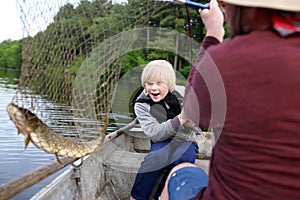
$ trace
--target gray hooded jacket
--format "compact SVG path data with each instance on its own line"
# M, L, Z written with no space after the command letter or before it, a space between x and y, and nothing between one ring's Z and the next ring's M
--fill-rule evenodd
M180 126L180 122L177 116L170 119L165 120L158 120L157 113L155 118L151 113L151 109L159 111L159 114L163 116L166 119L166 115L165 110L160 104L155 104L151 105L147 101L150 101L150 97L146 95L142 92L137 98L136 102L137 101L134 105L134 110L143 131L153 142L163 141L170 138L174 138L177 140L195 142L197 142L196 134L200 134L194 129L188 128L184 126ZM181 95L175 91L174 93L180 104L183 99ZM163 101L166 109L170 108L170 105L168 105L167 101ZM144 101L138 101L142 99L146 101Z

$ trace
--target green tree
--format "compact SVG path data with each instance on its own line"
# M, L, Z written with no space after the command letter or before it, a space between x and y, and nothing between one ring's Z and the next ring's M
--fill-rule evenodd
M23 41L19 40L15 41L9 40L4 40L0 45L0 67L5 68L9 68L20 69L21 67L22 58L21 51L22 46L21 43Z
M106 3L108 0L97 0L91 1L85 0L81 0L77 7L69 3L60 8L52 23L43 32L39 32L36 36L23 39L23 42L27 44L26 49L23 53L28 53L24 57L23 64L33 70L39 70L40 75L36 78L53 85L49 86L57 89L54 91L59 94L60 90L56 88L65 83L65 85L71 85L78 72L81 64L100 43L106 39L121 32L135 28L160 27L170 30L174 30L180 34L170 36L169 34L161 29L157 33L153 33L157 40L153 41L150 33L147 38L152 48L133 51L128 53L117 60L119 66L122 66L121 75L134 67L145 64L153 59L165 59L169 61L182 73L187 76L190 70L190 61L185 60L186 55L191 53L188 51L179 53L184 57L179 57L177 52L181 49L187 49L186 46L190 46L190 43L182 40L181 33L200 43L205 35L205 29L201 20L197 9L191 8L186 10L185 6L159 1L139 0L128 0L128 4L121 5L119 4ZM17 65L12 61L22 61L10 59L8 55L14 56L19 53L19 58L21 57L21 51L18 52L18 46L5 42L0 50L0 66L10 66ZM43 84L37 84L39 88L44 88ZM172 51L166 51L161 49L172 49ZM206 0L201 3L207 3L210 0ZM158 46L166 48L154 48Z

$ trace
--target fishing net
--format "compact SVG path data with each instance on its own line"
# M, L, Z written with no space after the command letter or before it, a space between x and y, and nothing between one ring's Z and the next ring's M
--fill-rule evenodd
M90 140L99 136L99 130L106 129L108 123L113 127L115 122L119 119L117 127L127 123L133 119L130 108L130 100L140 85L140 73L143 66L152 59L166 59L170 61L178 72L189 71L184 66L191 66L190 62L198 50L199 45L196 41L201 41L204 34L199 31L203 26L199 18L197 10L191 11L190 25L194 31L191 39L189 33L185 7L165 1L138 0L118 1L97 0L91 1L84 0L76 1L58 0L54 1L44 0L17 0L24 37L22 44L22 65L19 89L12 101L19 106L26 108L33 112L58 133L79 138L83 140ZM178 84L185 84L185 78L178 78Z

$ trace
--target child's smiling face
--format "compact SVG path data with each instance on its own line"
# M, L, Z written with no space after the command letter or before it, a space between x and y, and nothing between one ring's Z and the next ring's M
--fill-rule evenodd
M168 93L169 92L169 88L165 83L161 82L145 82L145 89L147 93L154 102L158 102L164 99Z

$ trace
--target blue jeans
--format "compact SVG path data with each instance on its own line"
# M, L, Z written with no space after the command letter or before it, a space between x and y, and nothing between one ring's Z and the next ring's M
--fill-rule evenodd
M154 199L158 199L162 191L167 177L172 168L180 163L185 162L195 163L196 152L198 151L198 144L191 142L187 142L172 140L169 139L164 141L152 143L151 145L150 152L144 159L139 170L137 175L131 192L131 196L137 200L148 200L157 181L163 172L164 174L153 197Z

